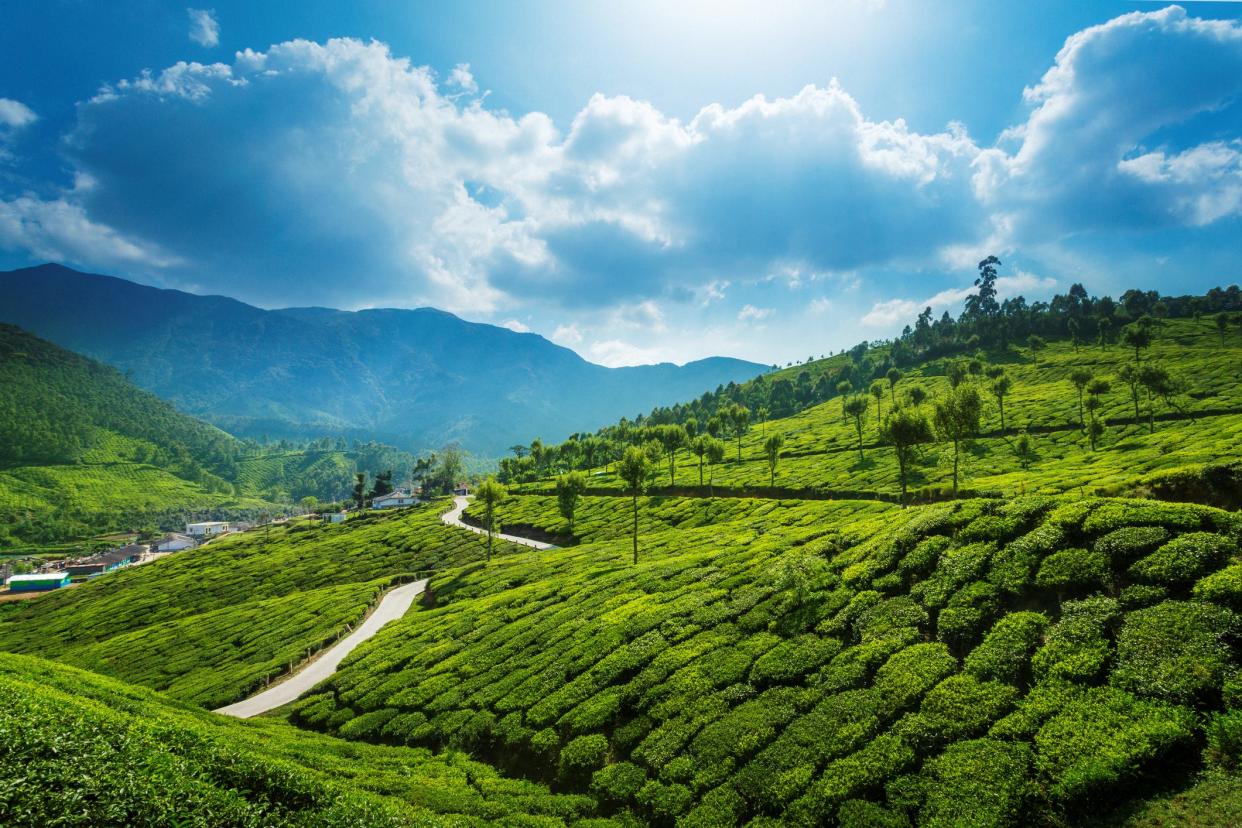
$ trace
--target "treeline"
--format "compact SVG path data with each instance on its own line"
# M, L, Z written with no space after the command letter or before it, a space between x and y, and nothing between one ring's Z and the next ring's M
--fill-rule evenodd
M1158 292L1129 290L1118 300L1091 297L1080 283L1048 302L1028 302L1021 296L998 302L996 288L998 259L993 256L980 262L975 294L967 297L962 313L955 319L946 310L937 321L928 307L895 340L858 344L841 355L794 370L778 371L741 384L731 383L688 403L654 409L650 414L602 428L594 434L576 434L557 446L538 441L511 449L514 455L500 460L501 482L528 482L571 469L588 469L608 465L622 457L626 446L646 446L653 461L662 457L670 464L670 478L679 449L686 448L696 457L700 470L725 460L723 441L736 441L739 456L742 438L754 424L788 416L835 398L841 398L843 418L853 418L861 443L869 396L876 398L878 430L888 429L880 410L887 395L895 413L899 407L895 387L908 367L941 361L930 369L947 375L954 390L966 379L978 400L957 402L977 410L982 399L994 398L1001 411L1012 382L998 366L988 366L989 356L1001 357L1020 344L1035 361L1050 339L1109 347L1116 345L1135 350L1135 365L1123 367L1117 378L1132 398L1138 420L1140 399L1146 399L1150 421L1157 398L1176 406L1179 388L1176 381L1163 366L1141 363L1140 354L1158 334L1162 319L1211 317L1221 338L1242 332L1242 291L1236 286L1214 288L1202 296L1161 296ZM1080 401L1080 419L1094 447L1104 425L1082 413L1089 406L1097 407L1110 386L1101 378L1074 379ZM901 400L920 412L928 392L915 386ZM918 443L930 442L936 432L929 420L925 435L920 423L906 423ZM764 446L774 473L781 446Z

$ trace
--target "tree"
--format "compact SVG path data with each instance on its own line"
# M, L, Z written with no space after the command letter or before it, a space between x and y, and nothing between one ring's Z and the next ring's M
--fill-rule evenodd
M1129 387L1134 409L1134 419L1136 425L1140 422L1140 414L1139 409L1140 393L1142 386L1141 374L1138 368L1128 364L1122 366L1118 371L1118 378Z
M924 387L920 385L914 385L906 391L908 398L915 408L919 408L927 398L927 393Z
M662 425L657 427L656 437L667 457L669 470L669 482L672 486L675 482L675 467L677 451L686 446L689 441L688 435L684 427L680 425Z
M966 366L961 360L956 360L949 363L946 368L946 374L951 388L957 388L965 380L968 375L968 371Z
M374 483L368 497L373 499L393 492L392 479L392 470L385 470L387 471L377 473L375 477Z
M646 489L651 471L651 465L647 453L640 448L631 446L627 449L618 466L618 474L632 497L633 521L633 562L636 566L638 561L639 513L639 497Z
M1223 347L1224 344L1229 322L1228 314L1224 312L1220 312L1215 317L1215 323L1220 338L1220 342Z
M1080 428L1086 429L1086 423L1084 413L1084 393L1087 386L1092 381L1093 377L1090 371L1082 368L1078 368L1073 370L1070 375L1070 379L1077 391L1078 404L1080 417Z
M932 429L926 417L917 409L905 408L894 408L883 425L883 436L894 448L898 463L901 488L901 502L905 504L906 498L909 469L919 445L929 442L933 439Z
M1000 427L1003 432L1005 428L1005 420L1004 401L1006 397L1011 389L1011 382L1009 378L1002 375L994 380L991 387L992 393L996 398L998 406L1000 421Z
M1135 354L1135 363L1137 366L1141 359L1141 351L1151 346L1153 339L1150 323L1145 323L1142 319L1126 326L1122 332L1122 341L1125 346L1133 349Z
M318 500L315 496L309 496L302 497L300 503L303 509L307 513L314 512L318 505Z
M505 487L496 481L494 477L489 477L476 488L475 496L477 501L484 506L484 525L487 535L487 548L486 559L490 564L493 548L494 520L496 507L507 497L507 491Z
M760 406L756 412L756 416L760 423L762 428L761 434L766 436L766 423L770 416L770 410L765 406Z
M709 491L709 497L714 497L714 467L724 461L725 453L725 444L721 441L713 438L707 446L706 454L709 471L708 483Z
M707 435L700 435L691 442L690 449L691 453L698 457L699 461L699 485L701 488L704 484L703 479L705 458L708 452L709 441L715 439Z
M1032 334L1028 339L1028 348L1031 352L1032 362L1037 365L1038 363L1038 354L1047 347L1046 341L1040 336Z
M845 409L848 398L854 388L851 383L843 380L837 383L836 388L837 394L841 396L842 406L842 422L846 421L848 416Z
M936 403L934 416L935 426L941 438L953 442L953 496L957 497L958 491L960 456L961 445L978 434L981 412L981 401L977 390L973 385L965 384L952 390Z
M863 445L863 425L869 406L866 396L858 395L850 398L845 404L845 408L847 415L853 418L855 423L858 437L858 448L860 461L864 460Z
M894 367L889 369L886 373L886 378L889 385L891 401L892 406L895 408L897 404L895 394L895 386L903 376L901 371Z
M579 500L587 487L587 478L582 472L572 471L566 474L559 476L556 482L556 495L560 514L567 520L569 533L573 535L576 509Z
M1075 352L1078 352L1080 344L1080 322L1075 318L1071 317L1067 321L1066 325L1071 339L1071 342Z
M1090 415L1090 419L1087 428L1090 445L1092 450L1096 449L1099 439L1105 432L1105 425L1097 418L1097 412L1102 404L1102 397L1112 389L1107 381L1100 379L1093 379L1087 386L1087 393L1086 408Z
M1154 401L1157 396L1168 401L1176 391L1175 385L1167 369L1160 365L1150 362L1139 370L1139 382L1147 393L1149 421L1149 433L1154 433Z
M735 404L727 410L727 416L736 440L737 448L737 457L740 462L741 456L741 448L742 438L749 429L750 419L750 412L746 407L739 404Z
M882 401L884 386L881 381L877 380L871 384L869 391L876 402L877 410L877 430L879 431L882 427Z
M528 454L529 450L525 445L518 444L509 447L509 451L512 452L519 460Z
M778 433L774 433L765 440L764 445L764 449L770 471L770 485L774 487L774 482L776 470L779 461L780 451L784 444L784 439L782 435Z
M353 499L359 512L365 508L366 487L366 476L365 472L358 472L355 477L355 483L353 489Z

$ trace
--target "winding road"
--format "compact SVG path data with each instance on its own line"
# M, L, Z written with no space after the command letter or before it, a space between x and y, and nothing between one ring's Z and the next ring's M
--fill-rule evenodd
M469 503L469 499L464 496L456 496L454 500L454 508L442 515L441 519L447 525L463 529L479 534L486 534L486 530L462 522L461 516ZM527 538L500 533L494 533L494 537L513 543L522 545L539 550L557 549L555 545Z
M218 709L213 712L240 718L250 718L292 702L335 673L340 664L358 645L372 637L387 624L402 617L411 605L414 599L424 591L429 580L424 579L397 587L386 594L376 608L357 629L322 653L300 670L287 678L248 698Z

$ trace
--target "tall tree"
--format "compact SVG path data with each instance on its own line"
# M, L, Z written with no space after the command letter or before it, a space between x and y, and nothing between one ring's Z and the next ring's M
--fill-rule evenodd
M1073 370L1070 374L1070 380L1076 389L1080 419L1080 428L1086 429L1086 423L1084 411L1084 394L1087 387L1094 377L1089 370L1082 368L1078 368Z
M942 438L953 443L953 496L957 497L959 486L960 451L962 444L978 434L981 414L981 401L977 390L973 384L965 384L953 389L936 403L934 416L935 428Z
M774 487L775 475L780 456L780 451L784 444L784 439L782 435L778 433L774 433L765 440L764 445L764 449L770 472L770 485Z
M699 460L699 485L701 488L704 484L704 464L706 456L708 452L709 442L715 439L707 435L700 435L691 442L690 450Z
M858 395L850 398L845 405L846 413L854 419L857 432L859 457L861 462L864 458L863 445L863 423L870 405L864 395Z
M895 393L895 387L902 377L902 372L893 366L886 373L886 378L889 385L891 401L891 405L895 408L897 404Z
M633 562L636 566L638 561L639 515L639 498L647 488L651 467L648 454L639 447L628 447L618 466L618 475L626 485L626 490L632 497L633 528L632 532L633 544Z
M908 408L895 408L890 413L884 424L883 432L885 440L893 446L898 463L899 477L901 488L901 501L904 505L906 500L909 471L919 445L929 442L933 439L932 428L925 416L918 409Z
M875 399L877 411L877 432L882 429L882 402L884 385L881 381L877 380L871 384L870 389L871 396Z
M709 497L714 497L714 467L723 462L725 455L725 445L722 441L712 438L707 447L706 454L708 466L708 477Z
M1032 333L1028 338L1028 348L1031 352L1032 362L1037 365L1038 363L1038 356L1040 352L1046 349L1048 343L1041 337Z
M766 436L766 424L770 416L770 410L765 406L760 406L757 410L756 415L761 425L762 430L761 435Z
M490 564L493 548L493 539L496 507L507 497L507 489L493 477L489 477L476 488L475 495L477 501L484 506L484 525L487 535L487 548L486 559Z
M1001 375L993 381L991 388L993 394L997 401L1000 420L1000 427L1003 432L1005 428L1005 412L1004 405L1005 399L1011 389L1011 381L1007 376Z
M1215 315L1215 323L1219 336L1221 345L1224 345L1229 322L1228 313L1221 312Z
M1122 330L1122 341L1124 345L1134 350L1136 367L1141 360L1141 351L1150 347L1153 341L1153 336L1150 323L1146 323L1142 319L1128 325Z
M670 424L658 426L656 430L656 438L659 442L667 459L669 471L669 484L674 486L675 482L676 453L689 442L688 435L684 427L680 425Z
M1140 393L1143 386L1140 370L1136 366L1125 364L1118 371L1118 377L1129 389L1134 409L1134 421L1137 426L1140 421Z
M359 512L365 508L366 488L366 476L365 472L358 472L355 476L355 483L353 489L353 499Z
M843 380L837 383L836 388L836 393L841 396L842 410L842 421L845 422L848 416L846 409L846 404L853 389L852 383Z
M1176 391L1175 384L1168 370L1162 365L1153 362L1145 365L1139 370L1140 383L1146 391L1147 395L1149 422L1149 433L1154 433L1154 400L1158 397L1168 402Z
M578 503L587 486L587 478L582 472L572 471L566 474L559 476L556 482L556 495L560 514L567 520L569 534L573 534L574 530L576 510Z
M927 393L925 389L922 385L914 385L909 388L906 393L910 401L916 408L920 408L923 403L927 398Z
M1104 423L1097 417L1097 412L1102 407L1102 397L1112 389L1107 381L1099 379L1093 379L1087 386L1087 394L1086 407L1090 416L1087 428L1089 440L1092 451L1096 449L1099 439L1105 432Z
M736 439L737 453L737 457L740 462L741 456L741 449L742 439L749 429L750 419L750 411L746 407L739 404L735 404L728 409L728 419L734 435Z

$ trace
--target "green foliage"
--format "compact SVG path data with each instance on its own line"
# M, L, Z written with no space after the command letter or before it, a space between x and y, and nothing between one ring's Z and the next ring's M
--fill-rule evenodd
M1175 538L1131 566L1130 572L1133 576L1151 582L1170 585L1187 584L1206 574L1231 555L1237 554L1238 546L1230 539L1214 533L1202 532L1191 532Z
M1113 683L1138 695L1148 695L1184 703L1195 702L1196 697L1219 688L1224 678L1235 670L1230 640L1236 632L1237 619L1230 610L1207 603L1167 601L1149 608L1135 611L1127 615L1117 637L1117 666L1112 675Z
M922 772L927 796L919 813L918 824L930 828L989 828L1027 825L1028 810L1038 793L1038 786L1034 777L1034 753L1028 744L1021 742L1005 742L989 739L977 739L953 744L926 764Z
M1037 612L1013 612L997 621L981 644L972 651L964 662L964 669L977 678L985 680L991 679L1015 685L1021 685L1027 677L1031 655L1037 647L1049 623L1047 616Z
M1109 560L1104 554L1079 548L1072 548L1059 551L1044 559L1037 574L1036 583L1041 587L1063 591L1085 591L1106 586L1110 578L1111 571Z
M1106 667L1112 655L1111 630L1119 618L1119 607L1114 599L1098 597L1077 601L1065 602L1060 619L1049 631L1044 644L1034 655L1031 662L1035 677L1041 681L1046 678L1060 678L1082 681L1094 680Z

